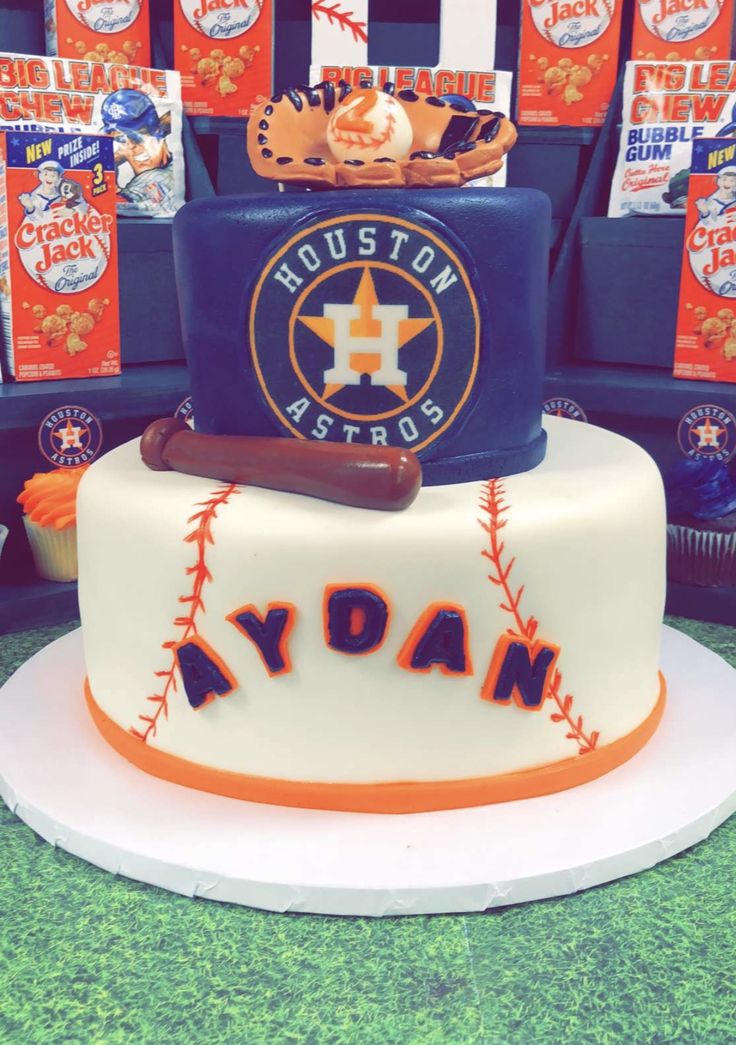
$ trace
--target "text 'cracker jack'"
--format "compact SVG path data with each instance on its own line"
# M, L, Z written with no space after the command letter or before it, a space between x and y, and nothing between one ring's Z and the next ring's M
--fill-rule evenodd
M700 140L694 145L689 185L677 325L674 376L689 379L736 382L736 141L717 138Z
M114 375L120 373L117 243L113 141L103 136L10 132L0 132L0 309L7 374L19 381Z

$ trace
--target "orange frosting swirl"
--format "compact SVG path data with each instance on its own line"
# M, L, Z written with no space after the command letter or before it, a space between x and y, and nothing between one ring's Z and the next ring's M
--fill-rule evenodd
M44 473L37 473L24 483L24 488L17 499L29 519L38 525L52 527L56 530L62 530L76 524L76 496L79 483L89 465L83 465L74 469L60 468Z

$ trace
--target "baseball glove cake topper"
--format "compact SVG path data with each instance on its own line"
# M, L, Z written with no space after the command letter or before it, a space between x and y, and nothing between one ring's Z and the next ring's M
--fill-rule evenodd
M458 187L471 180L491 175L500 169L504 156L516 142L516 128L503 114L483 109L477 110L470 100L456 96L438 97L401 89L397 94L390 82L379 88L364 85L355 90L343 81L337 84L329 82L286 90L257 108L248 122L247 149L255 172L264 177L316 189L402 187Z

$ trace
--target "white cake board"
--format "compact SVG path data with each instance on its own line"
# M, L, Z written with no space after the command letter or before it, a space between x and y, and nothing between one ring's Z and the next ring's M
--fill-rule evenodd
M396 816L315 811L254 804L200 793L153 778L132 767L103 741L89 717L82 695L84 669L80 631L64 636L30 659L0 690L0 795L11 809L46 840L106 870L183 894L278 911L372 916L473 911L571 893L648 868L705 838L736 809L736 672L720 658L677 631L664 628L662 666L668 681L668 703L661 726L649 744L627 764L595 781L556 795L471 809Z

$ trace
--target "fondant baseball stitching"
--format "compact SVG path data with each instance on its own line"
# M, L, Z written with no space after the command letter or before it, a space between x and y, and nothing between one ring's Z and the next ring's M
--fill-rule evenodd
M339 2L335 2L331 7L326 6L325 0L313 0L311 9L313 18L319 20L320 15L325 15L330 25L337 24L341 31L350 30L355 41L368 43L367 28L366 23L355 20L352 11L343 11Z
M504 499L505 492L502 481L494 479L487 482L481 495L480 507L489 516L489 522L479 519L480 526L489 535L490 549L481 549L481 555L491 563L496 572L488 575L488 579L503 590L504 601L499 604L499 608L513 616L515 626L508 631L513 635L517 635L532 641L537 631L539 622L531 615L524 621L521 614L520 605L525 585L521 585L514 595L508 580L516 560L513 556L504 566L503 555L505 545L499 538L500 531L506 526L507 520L503 517L510 510ZM554 701L558 709L549 716L552 722L565 722L569 728L566 737L578 743L578 752L581 756L596 749L600 732L586 733L582 716L572 717L574 697L570 694L561 697L562 674L556 668L547 689L546 698Z
M197 524L184 538L185 543L196 545L196 562L186 569L186 575L193 578L192 589L188 594L179 596L178 602L189 606L188 615L175 617L173 626L182 629L179 639L163 642L161 648L170 652L171 661L168 668L155 672L155 676L163 681L157 685L164 687L160 691L147 697L147 701L157 705L153 714L138 714L138 720L143 724L142 728L130 727L128 732L145 744L151 735L155 737L159 720L162 714L165 720L168 716L168 702L170 694L177 691L176 673L177 665L175 647L197 633L197 614L206 610L202 596L204 586L213 579L206 563L207 546L214 544L211 525L217 516L217 510L227 503L232 494L238 492L236 483L231 483L217 491L211 493L209 500L195 504L202 509L187 519L188 524Z

